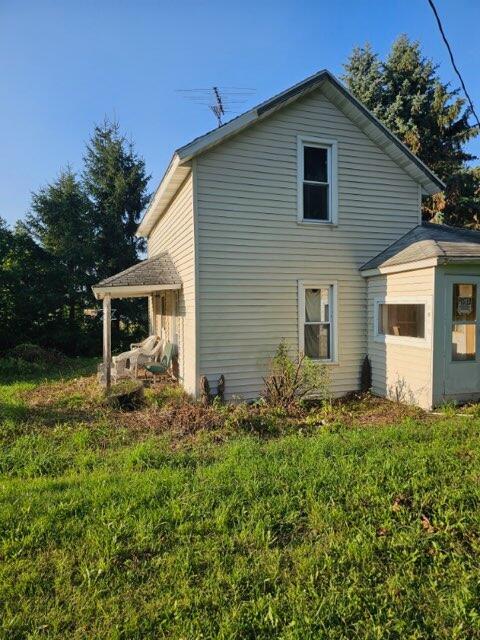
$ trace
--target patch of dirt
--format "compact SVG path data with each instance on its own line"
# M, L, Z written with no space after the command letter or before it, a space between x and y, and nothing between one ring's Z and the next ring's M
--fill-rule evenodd
M382 398L368 394L348 394L350 395L333 402L332 411L334 418L347 426L369 426L393 424L400 422L407 418L423 420L430 418L432 415L418 407L404 405Z
M75 378L68 380L62 380L43 384L38 386L24 395L24 399L28 405L33 408L40 407L46 407L50 408L59 407L77 407L83 409L88 409L97 405L102 396L102 392L96 380L96 375Z

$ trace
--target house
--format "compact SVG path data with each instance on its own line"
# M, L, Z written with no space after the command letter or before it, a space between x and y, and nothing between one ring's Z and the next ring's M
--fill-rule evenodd
M187 392L198 395L200 377L205 374L213 385L221 373L225 376L227 397L255 398L260 394L267 364L283 337L293 347L330 367L332 391L337 397L359 388L361 365L366 353L372 361L373 392L429 408L447 400L464 400L480 396L480 362L477 350L476 296L480 279L480 234L421 222L421 198L444 189L441 181L361 104L332 74L324 70L177 150L150 203L137 232L148 241L148 259L98 284L93 291L104 300L106 319L112 297L147 296L151 329L177 344L179 377ZM109 362L109 327L106 321L104 355Z

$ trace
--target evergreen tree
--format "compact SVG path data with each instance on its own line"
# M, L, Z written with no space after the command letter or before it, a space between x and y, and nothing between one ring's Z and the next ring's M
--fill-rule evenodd
M438 66L423 56L418 42L412 42L403 34L395 42L386 60L381 62L369 45L354 50L345 66L346 72L343 79L351 91L430 168L447 184L445 200L455 207L454 198L460 195L456 175L464 171L467 162L476 158L465 151L464 144L478 134L478 129L468 125L469 110L465 108L465 100L459 97L458 90L451 90L448 84L442 82L437 72ZM438 198L425 201L424 212L428 218L434 212L438 212L443 199Z
M344 65L347 72L342 78L351 92L356 97L375 115L380 118L383 118L383 69L382 64L377 54L373 52L371 46L368 42L363 48L359 47L355 47L352 52L347 63Z
M74 331L77 320L78 311L82 312L87 300L91 300L90 287L92 283L94 248L94 237L89 202L79 181L71 170L67 169L52 183L32 195L32 211L27 215L26 226L28 230L46 252L55 259L67 309L70 327Z
M143 211L149 199L147 188L150 177L146 172L144 160L136 154L132 143L120 134L118 123L105 120L101 126L96 126L90 141L84 158L85 168L83 175L84 186L91 203L93 224L95 229L95 269L97 281L108 277L133 265L139 258L139 253L144 247L144 241L134 236ZM117 343L120 337L121 319L125 325L141 325L146 328L146 308L145 299L115 300L112 328L112 341Z
M449 187L446 193L443 207L441 209L441 221L453 226L466 226L473 229L480 229L480 167L467 168L455 174L449 182Z
M149 199L147 187L150 177L146 172L144 160L137 155L132 145L119 131L119 124L105 120L101 126L96 126L84 157L85 169L83 176L84 185L92 206L95 235L96 275L99 280L112 275L134 264L138 259L138 253L143 247L142 239L136 238L135 233L143 210Z
M19 343L29 341L58 347L58 337L62 327L63 299L57 262L34 241L23 225L18 225L13 232L9 230L4 221L0 219L0 295L2 302L0 306L0 350L5 350Z

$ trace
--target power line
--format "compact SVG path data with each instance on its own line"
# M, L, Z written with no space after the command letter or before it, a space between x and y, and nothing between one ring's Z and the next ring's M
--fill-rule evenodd
M447 38L440 19L439 15L435 6L433 0L427 0L435 16L441 35L449 53L450 59L453 67L460 81L461 85L469 103L471 110L473 115L476 120L478 126L480 129L480 121L475 110L472 99L471 99L461 74L455 62L452 50Z

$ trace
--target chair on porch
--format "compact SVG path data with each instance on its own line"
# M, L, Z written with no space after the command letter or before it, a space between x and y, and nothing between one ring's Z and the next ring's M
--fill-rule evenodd
M152 353L155 355L160 352L162 344L157 335L151 335L142 342L137 344L142 346L134 347L135 342L130 345L132 348L128 351L122 353L112 358L112 376L115 381L125 377L131 377L133 372L137 377L139 360L144 358L147 363Z
M149 340L150 342L152 338L157 338L158 340L158 336L156 334L152 334L152 335L139 342L130 344L130 350L133 350L139 348L148 348Z
M169 314L165 308L160 315L171 315L174 319L176 310L176 296L175 292L181 289L183 285L182 280L168 251L161 251L155 255L101 281L92 287L96 298L103 301L103 363L99 368L99 379L108 389L114 379L136 375L140 366L157 361L162 351L162 346L158 344L159 336L150 336L142 343L132 343L129 351L112 358L111 353L111 318L112 314L111 303L112 299L135 298L143 297L148 298L150 327L157 326L156 318L159 314L156 308L156 299L160 292L167 292L172 299ZM152 337L156 340L154 344L149 342Z
M155 363L159 359L163 352L165 347L165 342L159 338L157 343L147 350L145 347L137 350L130 363L130 367L134 369L134 374L136 378L138 375L138 368L142 366L148 365L148 363Z
M152 374L154 385L156 382L156 375L162 375L168 372L172 364L173 358L175 354L175 345L168 342L165 346L161 360L157 363L147 364L145 366L145 370Z

